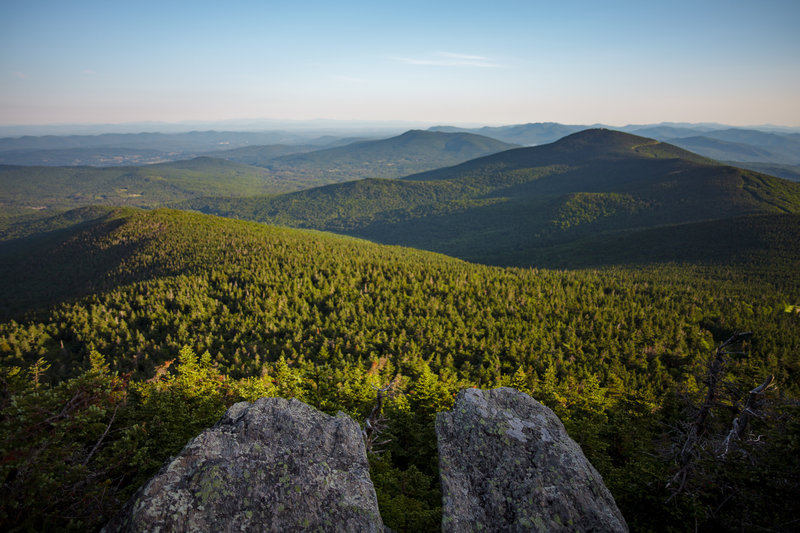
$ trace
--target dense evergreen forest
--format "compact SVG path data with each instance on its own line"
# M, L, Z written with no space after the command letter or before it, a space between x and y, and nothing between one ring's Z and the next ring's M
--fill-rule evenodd
M374 405L377 387L391 387L386 409L388 443L370 455L371 469L385 523L397 531L434 531L441 517L433 420L436 412L450 407L460 387L514 386L552 407L603 476L633 531L737 530L789 531L797 529L800 497L800 288L798 248L784 247L780 261L700 262L570 271L488 267L413 249L378 245L351 238L162 209L151 211L94 209L56 219L46 232L15 229L16 239L0 244L0 359L1 530L97 530L165 460L237 401L269 395L296 397L330 414L342 409L361 422ZM749 424L742 415L748 393L770 377L775 380L749 404ZM752 333L718 357L714 348L743 330ZM731 435L734 419L742 430Z

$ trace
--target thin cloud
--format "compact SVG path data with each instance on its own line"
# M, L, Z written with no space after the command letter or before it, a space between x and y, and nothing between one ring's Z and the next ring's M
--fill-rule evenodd
M85 75L87 75L92 76L97 74L96 71L89 69L85 69L81 72Z
M425 57L394 57L393 60L412 65L435 66L456 66L486 68L496 68L501 66L490 58L485 56L447 52L438 52Z
M25 80L29 79L29 77L26 73L18 71L13 73L16 78L20 79Z
M437 54L442 57L451 58L455 60L472 61L479 61L483 62L490 61L488 57L484 56L463 54L446 52L438 52Z

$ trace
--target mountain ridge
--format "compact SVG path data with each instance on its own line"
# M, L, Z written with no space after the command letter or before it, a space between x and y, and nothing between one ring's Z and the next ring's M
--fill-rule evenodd
M362 177L394 178L421 171L461 162L514 147L510 144L491 138L470 133L447 133L418 130L410 130L400 135L386 139L361 141L343 146L277 157L264 164L272 171L300 174L323 174L330 181L341 181Z
M569 165L588 158L609 158L622 155L630 157L635 156L655 158L662 157L681 158L697 162L714 163L707 158L672 145L648 138L610 129L599 128L583 130L569 135L546 145L531 147L523 147L475 159L453 167L447 167L408 176L404 179L415 180L446 179L447 176L484 165L492 165L498 163L511 170L518 168L564 164Z
M757 127L733 127L722 124L665 123L645 125L632 124L620 127L600 125L566 125L555 123L529 123L496 127L464 128L437 126L430 129L437 131L467 131L525 145L533 146L550 143L578 131L600 127L657 139L717 160L780 165L800 165L800 131L796 128L783 128L767 126ZM781 177L796 180L796 168ZM701 137L708 140L698 142L692 138Z
M505 265L535 266L536 253L520 252L560 245L609 232L630 231L748 215L800 213L800 184L725 165L662 142L612 130L597 129L581 131L549 145L511 149L456 165L394 180L361 180L267 198L230 200L198 199L184 206L205 212L297 227L333 231L388 244L399 244L427 249L466 259ZM509 256L528 257L523 263L508 263Z

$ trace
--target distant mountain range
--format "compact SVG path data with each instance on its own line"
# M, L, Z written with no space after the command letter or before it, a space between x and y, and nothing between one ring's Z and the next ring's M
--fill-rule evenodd
M658 125L631 125L619 128L605 127L667 142L716 160L728 162L800 182L800 133L797 129L768 127L764 129L734 128L719 124L662 124ZM445 126L433 127L432 131L467 131L522 145L532 146L553 142L566 135L597 126L575 125L565 125L554 123L532 123L519 125L468 129Z
M716 156L719 160L734 161L760 161L796 165L800 164L800 134L783 134L771 133L754 130L732 129L725 129L705 133L701 136L677 137L669 138L672 142L688 149L703 150L709 150L709 156Z
M365 180L322 187L269 198L205 199L191 201L186 206L205 212L292 226L333 231L378 241L432 250L478 262L524 266L537 265L568 266L580 255L580 243L589 245L601 238L630 239L632 234L653 228L682 227L692 224L726 220L752 215L790 215L800 213L800 184L722 164L666 143L613 130L593 129L573 134L549 145L514 149L399 180ZM588 264L610 264L617 259L598 254Z
M0 164L22 165L73 166L115 166L153 163L193 158L201 155L216 154L238 148L279 144L298 146L298 151L325 148L350 140L337 136L320 136L313 133L278 131L252 132L206 131L194 131L185 133L139 133L88 135L10 137L0 139Z
M439 126L430 128L431 131L454 132L468 132L493 138L520 145L535 145L551 143L565 136L592 127L583 125L565 125L557 123L528 123L530 124L513 125L494 127L483 127L470 129L447 126Z
M295 171L306 177L319 171L339 176L335 181L346 175L350 180L367 175L352 172L358 169L359 155L340 153L320 154L306 158L275 159L290 155L350 145L362 141L388 141L388 129L342 128L336 129L304 129L256 131L196 131L180 133L125 133L96 135L32 136L0 138L0 164L62 166L126 166L152 164L204 156L218 157L246 164ZM504 126L467 128L450 126L434 126L427 131L443 133L470 133L515 145L530 146L550 143L575 132L596 127L614 129L667 142L724 162L734 162L755 170L767 171L788 179L800 180L800 128L784 128L773 126L735 128L720 124L669 123L615 127L599 125L567 125L556 123L530 123ZM376 165L370 169L373 177L397 177L423 168L391 168L391 157L388 165ZM442 160L438 166L454 164L460 161ZM381 148L375 147L375 154L379 159ZM376 158L369 157L365 164L370 165ZM343 169L333 168L338 164L344 164ZM477 158L479 153L465 154Z
M100 167L70 166L59 167L41 166L0 165L0 205L7 209L26 209L71 208L94 204L148 207L167 204L203 195L226 196L249 196L261 194L274 194L367 177L397 177L458 163L515 146L497 140L466 133L443 133L414 130L392 138L375 141L358 141L343 146L313 151L312 145L278 145L243 147L214 153L217 157L199 157L189 160L133 167L129 166Z
M413 130L389 139L356 142L318 150L311 145L247 146L214 153L263 166L210 157L135 167L56 167L0 166L0 234L25 234L17 214L32 224L57 210L93 205L180 206L205 212L289 226L318 229L436 251L473 261L503 265L591 266L634 260L621 243L637 242L639 262L665 255L647 245L658 242L661 250L674 250L673 259L681 259L681 246L674 246L689 224L726 222L720 231L730 232L730 220L745 216L782 217L759 222L759 227L785 228L787 217L800 212L800 184L723 164L668 143L615 130L598 128L578 131L555 142L534 147L514 148L511 144L474 133ZM684 139L722 154L735 148L756 158L769 153L790 156L794 135L738 130L717 130L729 140L703 141L709 133ZM536 134L539 140L562 131L559 124L536 124L498 129L518 139ZM790 171L792 166L757 163L753 165ZM682 126L658 126L658 131L675 134ZM652 230L651 238L641 241L642 232Z

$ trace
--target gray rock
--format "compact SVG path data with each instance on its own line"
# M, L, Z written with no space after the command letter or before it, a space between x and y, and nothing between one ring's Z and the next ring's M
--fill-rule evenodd
M490 390L466 389L459 393L452 411L438 414L436 422L443 501L443 532L483 531L598 532L627 532L627 526L601 476L584 456L580 448L567 434L561 422L551 410L524 393L508 388Z
M371 482L363 439L358 425L343 413L333 418L297 400L264 397L252 404L244 402L233 405L217 424L194 439L129 501L118 516L103 529L109 532L201 531L214 532L265 531L345 531L376 532L383 531L374 488Z

